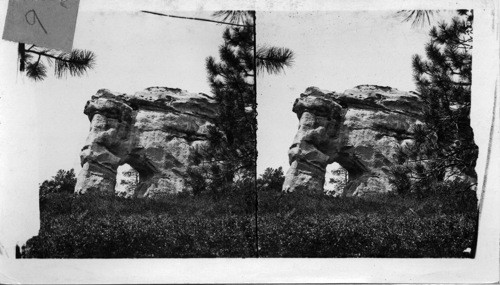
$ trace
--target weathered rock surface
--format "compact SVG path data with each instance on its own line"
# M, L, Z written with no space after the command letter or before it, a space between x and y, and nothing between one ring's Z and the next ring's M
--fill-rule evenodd
M189 93L182 90L163 87L152 87L132 95L113 93L108 90L102 89L87 102L84 111L91 123L90 132L80 154L82 169L78 177L75 192L84 193L94 190L113 193L115 189L117 167L126 163L139 172L140 181L133 196L153 196L159 193L176 193L190 188L186 183L186 170L189 165L188 158L194 147L206 144L208 129L216 115L217 107L215 101L207 95L200 93Z
M297 115L299 120L299 128L288 153L290 165L283 187L283 191L291 192L296 190L323 191L326 167L330 163L337 162L349 172L349 181L343 193L345 195L360 195L392 191L392 187L389 182L388 175L390 166L394 164L394 155L398 147L413 140L413 135L410 128L412 125L422 123L422 102L416 93L399 91L393 88L370 85L361 85L341 93L325 91L314 87L307 88L294 103L293 110Z

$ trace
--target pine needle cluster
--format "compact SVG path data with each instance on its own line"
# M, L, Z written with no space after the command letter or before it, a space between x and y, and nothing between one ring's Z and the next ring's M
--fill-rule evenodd
M47 76L47 65L50 67L54 66L54 74L58 79L68 75L73 76L83 76L88 70L93 68L95 64L95 55L92 51L75 49L69 53L57 51L52 49L41 48L33 45L27 49L25 48L25 44L19 43L18 50L20 66L19 70L25 73L27 77L35 81L43 81Z
M432 18L434 14L438 12L438 10L401 10L396 13L396 15L403 18L402 22L412 22L412 26L415 27L421 26L422 27L426 25L426 24L430 25L431 23L431 18Z

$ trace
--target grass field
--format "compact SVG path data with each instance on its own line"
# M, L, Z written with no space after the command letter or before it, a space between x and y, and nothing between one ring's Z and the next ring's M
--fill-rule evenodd
M256 193L241 191L216 199L208 195L193 196L186 194L166 196L158 200L140 199L127 199L115 196L89 195L78 196L65 193L54 193L40 200L41 224L40 234L28 241L22 255L26 258L132 258L227 257L457 257L473 257L463 251L467 248L473 248L477 222L477 215L474 204L459 205L452 199L433 197L420 200L391 196L368 199L352 198L336 198L318 194L266 192L260 192L257 206L254 199Z

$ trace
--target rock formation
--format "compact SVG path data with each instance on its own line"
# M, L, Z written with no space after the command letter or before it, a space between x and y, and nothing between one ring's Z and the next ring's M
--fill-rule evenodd
M206 144L208 129L216 115L217 108L214 100L207 95L200 93L189 93L182 90L163 87L152 87L132 95L113 93L107 90L100 90L87 103L84 110L90 121L90 132L80 155L82 170L78 176L75 193L84 193L95 190L114 193L118 166L127 163L139 172L139 184L133 194L140 197L153 196L159 193L176 193L190 188L186 182L186 170L189 165L188 157L195 147Z
M412 141L411 125L422 123L422 103L417 94L412 92L404 92L388 87L368 85L361 85L341 93L332 92L321 90L315 87L308 88L294 103L293 110L297 115L299 120L299 128L288 153L290 165L282 190L291 192L296 190L323 191L325 179L325 173L327 165L336 162L348 171L349 180L344 190L343 195L361 195L391 191L391 187L388 177L390 166L394 164L394 155L398 147Z

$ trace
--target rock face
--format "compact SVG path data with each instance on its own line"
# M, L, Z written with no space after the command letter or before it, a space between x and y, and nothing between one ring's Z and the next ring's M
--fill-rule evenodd
M296 190L323 191L326 167L328 164L336 162L348 171L349 180L342 194L352 196L392 191L388 178L389 169L394 163L393 157L398 147L411 141L413 136L410 127L415 124L420 124L422 117L422 103L416 93L399 91L394 88L369 85L361 85L341 93L325 91L314 87L307 88L294 103L293 110L297 115L299 120L299 128L288 153L291 166L287 173L283 187L283 191L291 192Z
M117 170L118 166L127 163L139 172L139 183L133 195L141 197L152 196L161 193L176 193L190 188L186 182L186 170L189 165L188 157L195 147L206 144L208 129L216 115L217 109L216 102L207 95L200 93L189 93L182 90L163 87L152 87L132 95L113 93L107 90L100 90L87 102L84 111L91 123L90 132L80 155L82 170L78 176L75 193L84 193L95 190L114 193L115 189Z

